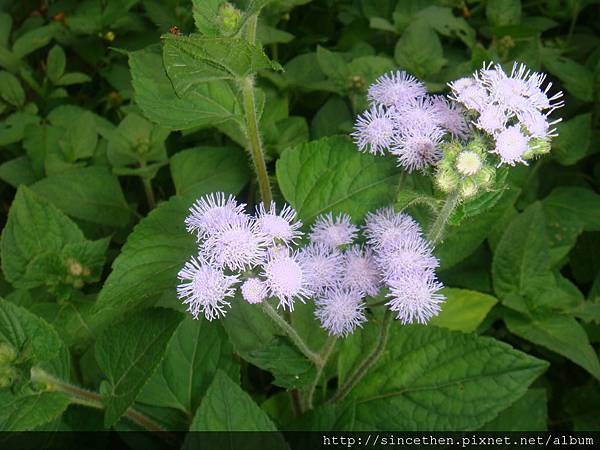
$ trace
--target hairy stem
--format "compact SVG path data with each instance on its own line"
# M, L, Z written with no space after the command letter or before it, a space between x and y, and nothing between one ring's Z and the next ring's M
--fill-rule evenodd
M143 176L141 178L143 185L146 197L149 210L155 209L156 203L156 199L150 179ZM140 168L145 168L147 163L143 160L140 164Z
M263 310L279 327L288 336L301 352L303 354L318 367L321 363L321 357L316 353L311 350L291 325L265 300L261 305Z
M460 191L456 190L449 194L443 206L431 227L431 228L428 234L428 239L432 246L434 247L442 240L447 223L450 216L458 204Z
M329 336L320 354L321 362L317 367L316 375L314 381L310 386L307 395L307 405L308 409L312 409L315 391L322 374L337 341L337 338L334 336Z
M384 314L384 315L378 341L375 347L354 372L350 376L344 384L330 400L332 402L343 400L348 394L365 375L367 372L379 358L383 352L387 343L390 328L392 321L392 312L388 309Z
M105 405L103 404L101 396L97 393L63 381L58 379L41 369L35 367L31 369L31 381L39 383L45 384L48 391L62 392L71 396L72 402L81 405L98 409L104 409ZM166 430L157 423L142 413L131 407L125 412L125 416L135 423L152 432L163 432Z

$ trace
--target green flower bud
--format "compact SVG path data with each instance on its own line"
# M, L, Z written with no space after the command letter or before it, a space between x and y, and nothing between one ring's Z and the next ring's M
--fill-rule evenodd
M482 161L480 156L475 152L466 150L457 155L456 164L456 168L461 175L466 176L471 176L476 174L482 167Z
M435 182L441 191L447 193L451 192L456 189L458 183L458 179L455 175L451 170L438 170L438 171L435 177Z
M222 31L226 33L231 33L237 30L237 29L241 15L241 11L228 2L222 3L219 8L219 19L221 26Z
M14 381L18 378L18 372L16 368L12 366L0 366L0 388L7 388L13 385Z
M6 365L11 363L17 358L17 354L11 345L4 343L0 343L0 366Z
M475 178L476 183L484 187L488 187L493 182L495 177L496 171L493 167L489 166L485 166L480 171Z
M475 196L478 192L478 186L474 181L470 179L466 179L461 182L460 189L460 197L464 200L469 199Z

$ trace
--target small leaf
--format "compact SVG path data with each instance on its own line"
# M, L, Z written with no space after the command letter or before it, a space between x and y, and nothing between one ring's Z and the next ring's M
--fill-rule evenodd
M49 51L47 59L47 74L49 78L55 85L64 73L66 65L66 56L63 50L60 46L56 45Z
M521 21L521 0L487 0L486 5L486 15L491 24L495 26L501 26L517 24Z
M574 96L583 101L589 102L593 101L594 91L594 76L593 72L583 65L565 57L559 55L556 51L544 49L542 52L542 58L543 64L550 73L563 81L567 90Z
M26 395L14 395L4 390L0 392L0 427L4 432L15 431L33 431L34 429L51 421L62 414L67 408L70 402L70 397L64 393L56 392L42 392Z
M25 93L18 79L10 73L6 71L0 71L0 97L8 103L20 109L24 105L25 99Z
M12 50L15 55L19 58L21 58L36 50L45 46L49 43L56 33L60 28L59 23L53 21L53 23L33 29L23 34L14 42Z
M77 72L71 72L63 75L54 83L58 86L68 86L76 84L80 84L89 82L93 79L88 75L83 73Z
M552 141L552 155L561 165L573 165L587 155L591 143L592 127L592 115L589 113L576 116L569 120L561 123L557 126L558 132L558 136Z
M399 66L404 68L413 74L421 78L438 73L447 62L443 55L443 49L439 38L437 34L425 20L417 20L412 23L404 32L396 45L394 53L394 57Z
M431 319L430 324L454 330L469 332L475 331L485 318L493 306L497 303L497 299L489 295L470 290L446 288L440 292L446 296L446 300L439 315Z
M95 354L98 365L109 380L102 383L101 392L106 408L105 415L105 426L109 427L115 424L133 402L144 385L151 376L162 359L167 343L181 318L180 314L170 310L150 309L129 317L105 331L97 340L95 346Z

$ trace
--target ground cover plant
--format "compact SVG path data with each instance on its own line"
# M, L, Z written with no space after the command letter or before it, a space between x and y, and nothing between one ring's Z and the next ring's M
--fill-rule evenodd
M0 180L3 226L0 248L0 429L4 431L131 430L168 431L527 431L600 429L600 258L600 161L598 157L600 62L597 1L327 0L112 0L0 1ZM285 448L283 437L273 434L272 448Z

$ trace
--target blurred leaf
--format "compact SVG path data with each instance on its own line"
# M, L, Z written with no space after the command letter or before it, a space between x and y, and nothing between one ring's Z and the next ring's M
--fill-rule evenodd
M486 5L486 16L492 25L499 26L518 24L521 19L521 0L487 0Z
M496 418L482 427L477 431L496 432L519 432L547 431L547 399L546 390L542 388L531 388L518 400L505 410L500 413Z
M418 20L410 24L397 43L394 52L394 57L399 66L420 78L424 78L438 73L447 62L443 55L443 49L439 37L430 25L424 20Z
M26 156L21 156L7 161L0 165L0 179L16 188L21 184L30 185L39 179L34 171L30 161Z
M91 81L91 77L83 73L77 72L71 72L63 75L57 80L56 80L55 84L59 86L68 86L76 84L80 84L85 83Z
M256 305L252 305L238 297L235 303L235 307L230 310L223 320L223 325L236 352L242 354L246 354L263 348L269 344L280 330L275 328L275 324Z
M440 292L446 296L446 300L439 315L431 319L430 324L450 329L466 332L472 332L477 329L493 306L497 303L497 299L489 295L474 291L462 289L445 288Z
M592 115L589 113L576 116L568 121L563 122L558 125L558 136L553 140L552 149L553 158L563 165L570 165L574 164L586 156L591 143L592 125Z
M60 28L58 23L54 22L54 23L33 29L20 36L14 43L12 49L15 55L19 58L26 56L34 51L47 45L55 35Z
M63 50L60 46L56 45L49 51L47 59L47 67L46 71L49 78L55 85L64 73L66 66L66 56Z
M0 97L8 103L20 109L24 105L25 99L25 93L18 79L10 73L5 71L0 71Z
M594 89L594 77L592 71L571 59L559 55L555 52L546 50L542 52L543 64L550 73L558 78L564 83L566 88L572 95L581 100L589 102L593 101Z
M62 414L68 408L70 401L70 397L64 393L56 392L41 392L24 395L13 395L9 392L4 390L0 392L0 427L4 432L17 431L32 431L37 427L46 424Z

